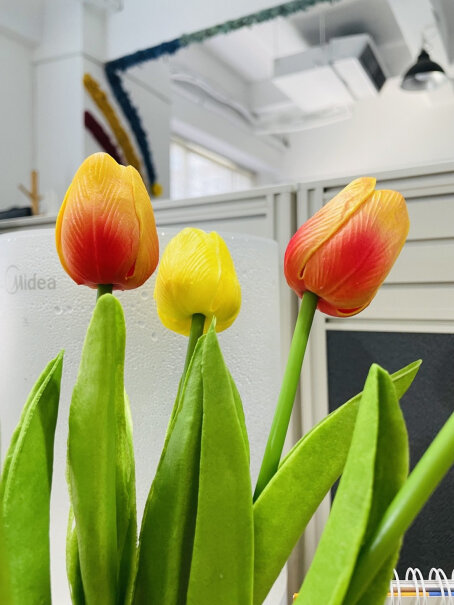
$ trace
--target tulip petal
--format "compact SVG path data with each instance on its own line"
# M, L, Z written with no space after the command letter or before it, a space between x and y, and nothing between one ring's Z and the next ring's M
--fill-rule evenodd
M224 240L215 232L210 234L214 239L216 244L220 275L217 288L215 292L211 306L212 315L216 315L216 331L222 331L228 328L234 321L238 315L241 303L241 289L236 274L234 265L227 246Z
M144 283L155 270L159 259L159 242L156 235L156 228L153 210L150 199L142 179L136 169L129 165L126 169L129 173L133 195L135 212L139 227L139 244L136 259L131 276L126 275L126 279L123 285L124 289L132 289L138 287Z
M209 314L213 292L217 287L220 272L215 251L207 242L207 235L200 230L186 228L169 242L162 256L156 282L155 297L157 301L157 310L163 324L178 333L189 334L191 318L194 313Z
M134 206L131 180L123 177L127 168L120 166L108 154L94 154L85 160L78 170L68 190L57 220L56 233L57 250L63 267L77 283L95 287L99 284L112 284L116 287L124 287L121 285L135 263L139 243L139 223Z
M231 257L226 244L216 232L208 234L199 229L186 228L170 241L161 258L155 289L155 298L157 302L157 312L163 324L170 329L185 335L189 334L192 316L198 312L206 317L205 332L213 316L217 318L216 330L220 332L232 324L239 311L241 299L240 288Z
M309 259L340 229L345 225L371 195L374 190L376 179L371 177L363 177L353 181L348 185L299 228L290 241L285 254L284 267L286 278L290 286L301 296L306 289L302 283L302 274Z
M327 315L338 317L350 317L359 313L369 306L375 294L374 294L369 301L368 301L362 306L342 309L338 307L327 302L326 300L320 299L319 300L317 307L319 311Z
M325 313L337 316L350 316L358 313L370 303L378 289L388 274L403 246L409 230L408 214L404 198L397 192L384 190L375 192L325 244L314 253L305 267L302 278L305 288L320 296L319 309Z

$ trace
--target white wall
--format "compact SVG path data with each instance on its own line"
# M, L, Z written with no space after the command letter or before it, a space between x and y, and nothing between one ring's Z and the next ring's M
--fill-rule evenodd
M12 34L28 44L39 44L42 34L42 24L43 4L45 0L15 0L12 2L9 0L0 0L0 30Z
M63 57L70 54L80 53L83 48L83 21L84 9L81 3L70 0L43 0L42 5L42 32L40 42L35 52L35 60L40 61L53 59L59 57Z
M102 123L103 117L84 91L82 80L84 72L88 71L97 78L115 106L122 123L128 130L127 121L115 102L105 79L102 65L106 58L106 15L74 0L34 0L28 12L26 0L19 0L12 6L0 8L0 76L2 84L0 99L0 209L29 205L29 201L17 188L20 182L29 188L31 169L37 169L39 176L39 191L45 197L40 206L42 211L49 214L56 213L74 173L85 157L101 148L83 128L83 111L88 106ZM152 64L129 71L125 78L125 84L139 112L148 133L159 182L163 185L165 195L169 194L170 93L167 66Z
M285 149L281 141L267 136L256 136L251 125L224 102L217 102L206 93L205 89L191 86L188 92L184 93L179 87L174 85L172 89L171 128L173 133L204 146L231 159L246 168L259 174L259 185L278 182L282 169L282 154ZM249 87L245 81L228 66L200 45L195 44L187 49L182 50L168 61L171 74L177 73L195 76L195 80L219 94L219 99L240 104L244 109L249 110Z
M172 110L172 130L175 134L206 147L231 159L240 165L259 174L259 184L277 183L280 179L283 153L285 149L283 145L277 142L267 141L262 141L253 135L250 129L236 121L223 118L216 112L211 109L190 101L181 96L175 95Z
M115 142L115 136L99 110L84 89L82 80L85 72L89 72L98 81L116 110L122 124L128 132L139 156L140 152L121 110L117 105L104 76L103 63L106 58L106 32L105 13L91 9L73 0L47 0L43 15L43 40L34 53L35 67L36 102L34 108L34 138L36 146L36 163L40 176L41 190L45 196L43 207L45 212L53 214L57 211L74 173L85 157L102 149L83 125L83 112L88 108L102 124ZM165 93L161 94L168 84L167 71L155 65L146 66L149 81L145 84L139 70L129 72L124 79L125 85L130 94L148 132L159 181L164 186L164 195L169 193L168 157L170 112L170 102Z
M168 71L162 63L157 62L129 70L123 77L123 83L139 113L140 119L145 128L157 176L157 181L163 188L163 197L168 197L170 192L169 159L171 104ZM84 72L90 73L99 83L108 96L132 142L141 161L144 178L147 176L140 152L128 123L124 117L111 92L104 74L104 70L99 62L86 57L84 61ZM105 128L113 141L118 146L110 130L101 113L88 94L84 93L83 107L90 111ZM88 131L84 130L84 157L101 149Z
M287 179L308 180L324 177L349 176L372 174L376 172L454 160L454 91L449 83L444 89L430 93L400 91L398 78L388 83L380 96L370 101L356 104L351 119L339 123L294 134L289 137L290 147L285 156L284 169Z
M36 101L34 105L34 138L36 149L36 166L39 175L40 191L44 196L42 208L45 213L55 214L63 200L64 194L74 174L84 157L84 138L82 109L83 103L82 79L83 73L83 58L79 53L69 57L52 59L36 64L34 72L36 95Z
M17 189L20 183L27 187L30 187L30 173L33 168L31 128L32 130L32 49L18 37L13 37L4 30L0 30L0 80L1 84L0 109L0 211L15 206L29 206L29 200Z
M73 174L84 157L83 108L83 91L82 86L84 41L83 37L84 9L81 3L70 0L44 0L42 8L42 38L34 53L34 87L35 91L33 129L32 135L35 149L35 164L39 174L40 192L44 197L42 211L53 215L57 212Z

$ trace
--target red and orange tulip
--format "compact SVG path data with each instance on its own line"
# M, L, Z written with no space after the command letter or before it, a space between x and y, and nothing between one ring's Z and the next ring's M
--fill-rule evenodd
M151 202L139 173L131 166L124 167L118 164L106 153L97 153L88 157L79 168L67 192L59 213L56 226L56 247L64 269L76 283L95 288L102 284L112 284L114 289L133 289L143 284L150 276L158 265L159 245Z
M300 297L307 290L319 296L318 309L326 314L339 317L355 315L369 305L397 258L403 246L409 230L409 220L405 201L400 193L388 190L375 191L375 178L364 177L353 181L304 224L300 228L289 242L285 255L284 268L287 281Z

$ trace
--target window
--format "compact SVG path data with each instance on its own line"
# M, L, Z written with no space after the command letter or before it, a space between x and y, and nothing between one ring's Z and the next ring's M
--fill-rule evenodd
M247 189L255 185L255 174L240 167L228 159L197 145L177 138L173 138L170 147L170 186L172 199L198 196L228 192Z

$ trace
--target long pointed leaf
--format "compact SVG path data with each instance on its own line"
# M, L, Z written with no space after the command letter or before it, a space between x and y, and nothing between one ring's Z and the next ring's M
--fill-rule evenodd
M18 605L23 603L32 604L50 603L50 559L49 532L50 500L52 477L54 436L58 410L63 357L61 352L53 361L48 364L30 393L21 416L19 424L15 431L6 457L0 485L0 513L3 519L4 550L6 555L11 594L11 602Z
M235 383L232 377L229 372L230 384L235 404L237 415L241 430L243 438L244 445L246 449L248 460L250 463L250 452L249 443L246 425L245 421L245 417L243 408L241 398Z
M124 363L125 333L124 318L120 303L111 295L105 294L98 300L86 335L78 377L72 396L69 420L68 453L68 479L75 520L81 575L87 605L115 605L117 601L117 582L119 570L118 557L116 500L117 493L116 472L116 439L118 400L124 405L123 368Z
M331 511L315 555L295 603L299 605L319 602L325 605L338 605L342 603L366 529L372 501L375 463L379 425L379 392L381 376L380 368L374 364L370 370L364 387L345 466Z
M0 603L7 605L11 605L12 601L11 599L10 584L9 568L7 558L5 544L5 539L3 529L3 522L0 515Z
M122 605L130 602L134 582L136 555L137 527L137 518L135 480L135 468L132 429L132 421L129 400L126 393L117 392L116 397L116 504L117 526L117 542L119 571L118 584L118 602ZM118 381L118 387L122 386L122 379Z
M298 442L281 463L278 471L254 505L254 529L255 551L254 574L254 605L261 605L276 579L307 524L335 481L341 474L347 455L361 394L360 393L325 418ZM417 361L391 375L399 399L404 395L418 372L421 362Z
M230 377L221 354L213 324L207 333L203 346L202 368L203 386L203 417L201 441L200 470L196 528L186 605L248 605L252 602L253 558L253 532L252 499L247 449L242 428L230 382Z
M117 494L116 499L118 558L119 563L118 596L119 603L126 604L131 602L135 570L136 556L137 523L136 518L135 479L134 457L132 435L132 421L130 413L129 401L125 392L124 402L120 399L120 403L117 407L117 424L116 428L117 456L116 478ZM73 605L86 605L81 573L76 527L73 511L71 507L68 524L66 556L67 564L67 573Z
M361 546L374 531L384 512L408 474L408 441L405 425L394 386L388 373L377 365L373 365L370 370L361 400L346 464L330 515L313 561L296 602L310 604L317 598L327 605L351 604L352 600L348 596L344 599ZM364 604L382 603L386 595L387 583L393 571L388 566L393 562L390 558L378 575L380 581L376 591L366 597Z
M379 386L380 390L379 394L380 408L379 429L377 449L377 457L375 465L372 507L369 516L367 530L362 542L368 542L389 505L407 478L409 467L409 452L407 431L404 419L391 380L381 379ZM389 582L393 574L393 569L397 561L400 549L400 545L388 559L375 576L372 584L363 598L358 601L359 605L382 605L389 588ZM347 594L344 605L349 605L351 601Z
M202 348L204 337L200 337L187 372L183 388L178 398L179 403L172 417L164 448L147 502L141 531L138 570L134 598L134 604L139 605L154 604L179 605L185 603L191 560L197 510L197 499L199 479L200 449L203 403L202 369Z
M85 605L85 597L83 588L80 564L76 529L75 524L74 513L71 506L68 521L66 548L66 566L71 598L73 605Z

